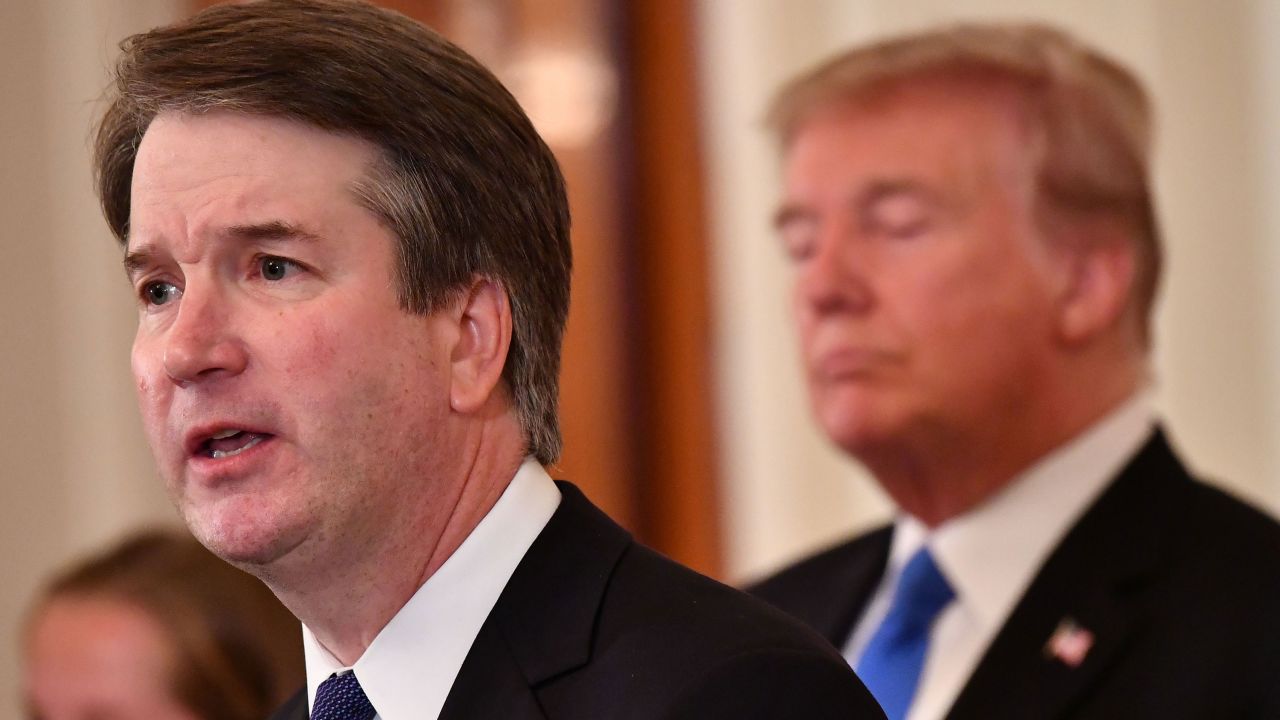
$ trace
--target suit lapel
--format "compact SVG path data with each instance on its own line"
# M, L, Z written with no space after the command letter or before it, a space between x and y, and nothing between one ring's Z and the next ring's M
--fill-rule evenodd
M1047 720L1068 714L1084 697L1106 667L1123 655L1125 646L1140 629L1143 592L1158 575L1167 555L1168 527L1187 511L1177 485L1191 482L1159 430L1074 527L1044 565L986 653L947 716L953 720L981 717L985 719L1037 717Z
M810 594L814 601L812 609L807 616L800 615L837 649L842 648L878 586L886 568L893 535L893 525L875 531L848 548L849 557L838 559L833 572L827 574L831 584L820 592ZM832 598L845 598L846 602L832 602Z
M850 601L844 604L827 602L828 612L815 618L814 625L828 642L841 649L872 598L888 564L888 554L893 542L893 524L871 534L861 542L861 552L845 566L845 570L836 580L838 587L832 589L831 597L847 597Z
M440 720L469 720L473 718L507 718L525 720L539 720L545 717L528 682L495 624L486 623L477 637L451 689L439 716Z
M843 647L877 587L886 568L893 535L893 525L887 525L809 557L746 589L752 594L800 620L816 631L837 649Z
M578 490L568 483L558 482L563 501L513 573L466 658L442 710L440 720L458 720L493 717L514 720L546 718L536 693L539 684L584 666L590 659L596 617L614 567L632 541L629 535L588 502Z

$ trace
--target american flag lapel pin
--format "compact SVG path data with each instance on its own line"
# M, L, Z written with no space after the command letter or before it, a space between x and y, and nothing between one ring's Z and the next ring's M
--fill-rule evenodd
M1044 652L1046 657L1060 661L1069 667L1075 668L1081 665L1085 659L1095 640L1093 633L1080 625L1072 618L1068 617L1061 620L1044 647Z

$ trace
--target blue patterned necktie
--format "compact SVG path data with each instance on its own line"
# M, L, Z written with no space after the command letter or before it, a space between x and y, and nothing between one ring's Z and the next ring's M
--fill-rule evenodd
M338 675L332 675L318 687L310 716L311 720L370 720L376 715L376 711L362 689L353 671Z
M857 664L857 674L880 704L890 720L900 720L905 717L916 691L926 654L931 626L939 613L954 597L954 592L937 567L926 545L909 559L901 574L889 612L870 640Z

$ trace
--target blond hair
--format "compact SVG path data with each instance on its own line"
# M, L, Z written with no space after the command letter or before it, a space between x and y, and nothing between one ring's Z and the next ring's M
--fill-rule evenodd
M1161 244L1150 188L1152 125L1150 101L1140 82L1129 70L1059 30L1039 24L957 24L955 25L893 38L852 49L791 80L777 93L766 118L785 149L814 113L836 104L861 101L914 81L953 79L1011 86L1027 121L1036 178L1038 208L1068 216L1106 216L1124 221L1137 259L1130 303L1137 315L1142 344L1151 345L1151 316L1160 275Z

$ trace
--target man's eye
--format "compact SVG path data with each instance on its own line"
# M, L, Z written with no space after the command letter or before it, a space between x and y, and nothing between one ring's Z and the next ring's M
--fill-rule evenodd
M816 240L816 236L819 231L816 222L809 220L792 219L780 225L778 230L782 247L789 261L796 263L804 261L813 253Z
M180 296L181 292L178 287L171 283L162 281L148 282L142 289L143 297L146 303L152 305L163 305Z
M870 224L869 230L895 238L910 238L927 231L931 227L933 213L927 203L920 198L910 195L897 195L881 199L871 208L867 219Z
M294 262L283 258L271 256L260 258L259 265L259 271L263 279L270 281L278 281L283 279L289 275L291 271L296 270L297 266Z
M813 232L792 231L783 233L782 245L788 259L793 263L800 263L807 259L813 252L814 245Z

